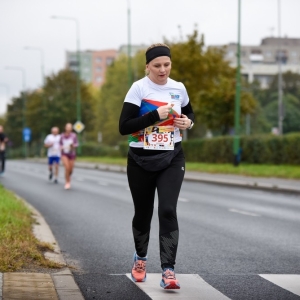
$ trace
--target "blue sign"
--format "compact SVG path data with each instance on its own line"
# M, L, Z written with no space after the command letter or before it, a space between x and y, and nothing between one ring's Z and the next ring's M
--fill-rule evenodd
M24 128L23 131L23 141L25 142L29 142L31 139L31 129L29 128Z

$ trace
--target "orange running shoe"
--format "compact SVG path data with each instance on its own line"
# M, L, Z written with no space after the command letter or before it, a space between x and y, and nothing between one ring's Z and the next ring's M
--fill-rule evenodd
M68 182L66 183L64 188L67 190L69 190L71 187L70 183Z
M165 268L162 274L162 279L160 285L163 289L180 289L180 285L178 281L177 279L176 281L175 273L173 269L169 268Z
M146 266L147 256L143 258L138 256L135 251L133 258L133 265L131 273L131 277L134 282L142 282L146 281Z

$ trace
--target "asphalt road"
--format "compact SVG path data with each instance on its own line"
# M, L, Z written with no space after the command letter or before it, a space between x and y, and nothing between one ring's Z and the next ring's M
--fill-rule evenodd
M178 205L178 213L180 229L180 239L177 259L176 272L186 274L199 274L206 282L231 299L300 299L300 297L262 278L257 274L300 274L300 196L189 182L184 182ZM131 232L131 221L133 214L133 207L125 174L93 170L75 169L72 188L69 192L63 189L62 169L58 186L47 180L47 166L23 161L8 161L6 174L0 181L6 187L14 191L30 203L41 212L50 226L59 244L68 263L76 267L73 273L85 299L151 299L125 277L124 273L129 273L132 264L133 244ZM158 222L156 213L153 218L147 269L148 273L160 273L158 246Z

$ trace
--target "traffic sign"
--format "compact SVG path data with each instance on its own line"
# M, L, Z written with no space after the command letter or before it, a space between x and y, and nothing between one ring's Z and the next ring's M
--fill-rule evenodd
M81 133L84 129L85 128L84 124L80 121L78 121L73 125L73 129L78 133Z
M23 128L22 135L23 133L23 141L25 142L29 142L31 139L31 129L29 128Z

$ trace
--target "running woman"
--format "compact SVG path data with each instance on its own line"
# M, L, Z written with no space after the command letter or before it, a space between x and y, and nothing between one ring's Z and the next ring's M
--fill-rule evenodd
M58 183L58 179L59 167L61 153L60 146L60 141L59 128L54 126L51 130L51 134L47 135L47 136L44 141L44 146L48 149L47 153L48 157L49 179L50 180L52 180L53 176L53 164L54 166L54 183Z
M3 176L5 171L5 161L6 157L5 153L6 147L6 143L8 142L8 138L6 136L4 132L4 130L3 126L0 125L0 176Z
M185 86L181 83L169 78L172 63L170 48L164 44L154 44L146 50L146 76L132 85L125 98L119 122L119 130L122 135L129 135L129 146L127 170L128 181L132 196L135 210L132 225L135 249L131 274L133 282L142 282L146 280L146 271L147 253L156 189L158 194L158 202L160 256L162 272L162 279L159 285L165 289L179 289L180 285L175 275L174 268L178 244L179 232L177 217L177 203L185 171L185 160L181 144L181 137L180 130L192 129L194 119L194 115Z
M71 123L67 123L65 127L65 132L61 134L60 144L61 146L61 157L63 164L65 168L65 189L68 189L67 190L71 188L71 176L73 171L76 155L76 147L78 147L78 143L77 136L74 132L72 132L73 127Z

